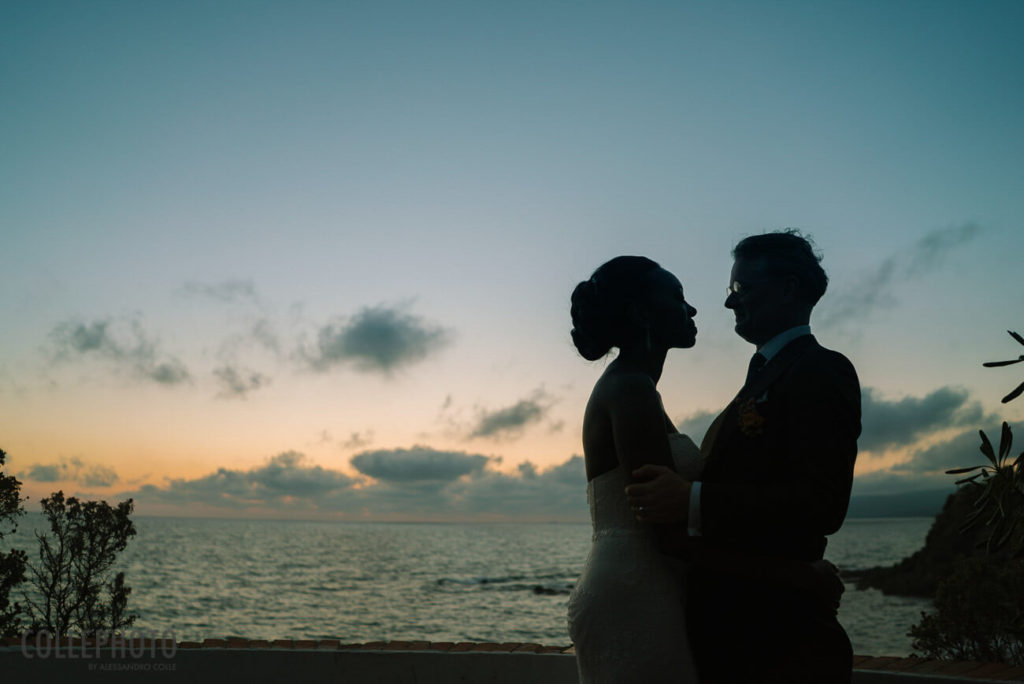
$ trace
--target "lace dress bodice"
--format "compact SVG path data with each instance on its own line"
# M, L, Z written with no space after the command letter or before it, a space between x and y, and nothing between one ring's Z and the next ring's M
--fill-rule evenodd
M599 475L587 483L587 496L595 539L600 534L617 534L626 533L646 538L650 536L650 526L638 522L624 494L625 487L632 482L628 467L621 466ZM677 433L669 433L669 439L674 467L681 476L689 480L699 479L703 463L699 449L688 436Z
M575 645L580 679L582 683L604 682L693 683L697 681L686 635L684 597L685 568L679 560L664 555L659 551L655 534L650 526L636 521L623 490L632 481L627 467L621 466L596 477L587 484L587 491L593 530L593 543L580 578L569 600L569 631ZM673 461L678 473L690 480L699 478L702 464L699 450L688 436L669 434Z

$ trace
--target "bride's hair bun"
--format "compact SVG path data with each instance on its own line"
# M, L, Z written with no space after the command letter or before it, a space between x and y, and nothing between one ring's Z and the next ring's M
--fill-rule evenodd
M604 357L613 347L618 346L629 334L633 323L630 314L630 307L641 295L650 272L660 267L657 263L645 257L633 256L621 256L608 261L597 269L589 280L579 282L572 292L570 312L573 326L571 334L575 346L582 357L591 361Z

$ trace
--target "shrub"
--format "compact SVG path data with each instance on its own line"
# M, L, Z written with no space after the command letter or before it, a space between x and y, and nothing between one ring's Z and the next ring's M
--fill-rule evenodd
M5 551L0 547L0 636L12 636L18 631L19 623L20 604L10 602L11 591L25 579L26 555L23 551L16 549ZM21 484L15 477L4 474L0 469L0 543L6 535L16 531L18 518L24 511L21 505L20 490ZM6 453L0 448L0 467L6 462Z
M1011 459L1012 431L1008 423L1003 422L998 452L985 433L980 430L981 442L980 450L988 462L980 465L946 471L956 475L974 474L957 482L968 490L973 499L972 511L964 517L961 532L976 533L982 553L955 561L952 572L938 583L935 600L935 613L922 613L922 621L911 628L909 635L914 638L913 646L930 657L1003 662L1024 666L1024 452ZM1023 382L1001 400L1006 404L1024 393ZM984 363L986 367L1008 366L1024 360L1022 355L1015 360ZM1024 337L1012 331L1007 331L1018 342L1024 346Z
M130 589L125 585L123 571L111 577L111 570L118 555L136 532L130 517L134 502L130 499L112 507L104 501L81 502L74 497L65 498L60 490L41 502L52 536L37 532L36 536L39 543L39 564L29 564L31 575L29 582L36 591L35 598L25 594L27 616L33 631L45 630L57 635L114 632L130 626L137 617L125 612Z
M1024 560L996 563L987 558L974 557L960 560L951 574L939 584L935 600L935 612L931 614L922 613L922 621L910 629L914 649L924 652L928 657L989 662L1005 662L1018 665L1024 662Z

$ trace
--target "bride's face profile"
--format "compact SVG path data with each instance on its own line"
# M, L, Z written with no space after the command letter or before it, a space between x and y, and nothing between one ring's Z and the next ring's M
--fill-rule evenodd
M647 301L646 311L652 338L668 348L689 348L695 346L697 329L693 319L698 311L686 301L681 283L673 274L659 267L649 276L650 296Z
M618 347L620 353L616 360L620 364L625 357L644 363L653 360L663 363L665 351L672 348L687 348L695 345L696 329L692 319L697 310L686 302L680 280L647 257L623 255L601 265L588 280L578 283L570 296L571 335L577 350L584 358L593 361L604 357L612 349Z

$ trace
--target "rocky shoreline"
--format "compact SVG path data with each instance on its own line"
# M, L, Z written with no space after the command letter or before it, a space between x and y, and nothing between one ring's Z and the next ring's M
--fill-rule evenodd
M964 532L960 529L971 512L978 493L970 488L962 488L949 496L932 525L923 547L894 565L877 567L856 571L842 571L842 578L855 582L857 589L876 588L887 594L928 598L934 598L938 582L949 574L957 560L979 554L980 525Z

